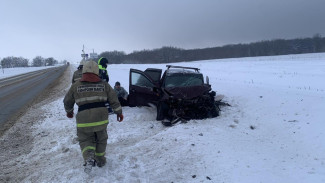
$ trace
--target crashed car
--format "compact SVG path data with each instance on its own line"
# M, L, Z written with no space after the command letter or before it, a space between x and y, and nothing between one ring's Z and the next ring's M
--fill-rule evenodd
M144 71L142 71L135 69L130 69L129 82L129 106L147 106L152 104L157 107L157 113L156 120L162 121L163 124L168 126L179 121L186 121L192 119L202 119L215 117L219 115L219 108L215 102L215 92L211 90L211 86L208 82L208 76L206 79L207 83L204 83L203 74L199 72L199 68L166 65L167 68L161 77L162 69L149 68Z

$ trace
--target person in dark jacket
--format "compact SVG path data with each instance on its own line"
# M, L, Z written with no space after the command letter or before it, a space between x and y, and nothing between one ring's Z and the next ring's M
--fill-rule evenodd
M87 61L83 67L81 79L72 84L68 92L65 96L63 101L65 110L68 118L73 118L73 111L75 102L78 106L78 111L76 116L77 130L77 134L79 143L85 164L85 172L90 174L92 167L96 165L100 167L104 166L106 162L105 154L108 136L107 137L108 112L105 103L108 102L117 116L117 121L121 122L123 119L122 109L115 92L111 86L106 82L101 80L98 75L99 70L96 62L92 61Z
M108 74L107 69L108 60L104 57L101 57L98 61L99 72L99 76L101 79L107 81L105 82L109 82L109 78Z
M122 86L121 88L120 82L117 81L115 84L114 89L117 95L119 101L122 107L123 106L127 106L129 105L128 98L128 93Z

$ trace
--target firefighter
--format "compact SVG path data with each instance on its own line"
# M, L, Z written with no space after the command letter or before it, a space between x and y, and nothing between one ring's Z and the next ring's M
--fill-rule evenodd
M71 86L64 98L64 107L68 118L73 118L74 114L73 110L75 102L79 108L76 116L77 130L77 134L79 143L85 164L85 172L88 173L91 171L92 167L96 165L99 167L105 166L106 162L105 154L107 142L107 138L108 112L105 103L108 102L117 116L117 121L122 122L123 118L122 109L115 92L111 86L106 82L101 80L98 75L99 71L97 63L93 61L87 61L84 65L82 71L82 78Z
M81 79L82 75L82 69L85 62L86 61L82 60L81 61L76 71L74 72L72 80L72 84Z
M99 72L99 76L101 79L107 81L105 82L109 82L109 78L108 74L107 69L108 60L104 57L101 57L98 61Z

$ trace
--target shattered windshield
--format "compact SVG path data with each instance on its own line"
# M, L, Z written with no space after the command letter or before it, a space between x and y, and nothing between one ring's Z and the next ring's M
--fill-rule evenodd
M173 75L166 77L164 86L167 88L170 87L178 87L191 86L195 86L202 85L203 84L203 80L202 75L198 74L190 74L192 75L186 74L175 74L177 75Z

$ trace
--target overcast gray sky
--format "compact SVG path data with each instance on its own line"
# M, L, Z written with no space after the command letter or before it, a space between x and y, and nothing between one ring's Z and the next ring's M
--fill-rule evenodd
M212 47L230 44L245 43L282 38L286 39L302 37L310 37L317 33L325 37L325 0L113 0L0 0L0 58L11 56L20 56L31 59L39 55L45 57L53 57L59 61L64 59L79 63L81 56L82 44L86 47L85 52L92 52L93 48L98 54L104 51L111 51L116 50L128 53L138 50L159 48L163 46L173 46L186 49Z

